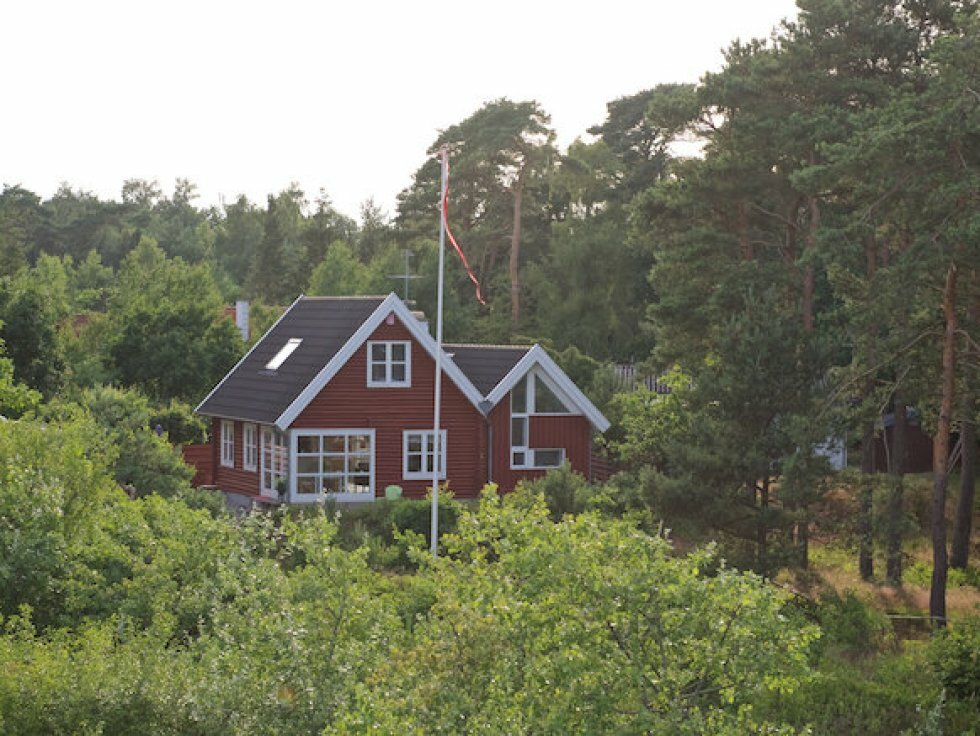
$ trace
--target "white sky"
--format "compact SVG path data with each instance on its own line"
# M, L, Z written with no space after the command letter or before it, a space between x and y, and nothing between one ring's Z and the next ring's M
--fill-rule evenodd
M493 98L536 99L550 115L563 147L604 118L607 101L665 82L697 81L703 72L721 68L721 49L737 38L768 36L774 24L797 13L792 0L607 0L597 3L492 0L479 3L443 0L335 2L331 0L212 0L152 2L145 0L7 0L0 5L0 184L19 184L47 198L63 181L107 199L118 199L124 178L156 179L168 195L177 176L196 183L202 205L232 200L242 193L257 202L297 181L312 200L323 187L339 211L354 217L369 196L393 215L396 193L407 186L437 134Z

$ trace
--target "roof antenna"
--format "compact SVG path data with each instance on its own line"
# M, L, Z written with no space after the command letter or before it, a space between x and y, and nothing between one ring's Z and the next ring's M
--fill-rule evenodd
M410 270L410 259L413 255L410 249L406 248L402 250L404 257L404 273L400 274L389 274L389 278L397 280L403 280L404 286L403 301L410 306L414 306L415 302L409 296L410 291L409 286L411 281L422 277L416 274L412 274Z

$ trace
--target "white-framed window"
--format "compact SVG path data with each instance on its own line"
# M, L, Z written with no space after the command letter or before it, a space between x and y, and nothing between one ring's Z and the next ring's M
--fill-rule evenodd
M243 423L243 470L256 472L258 464L258 436L257 425L253 423Z
M440 439L438 449L434 440L436 434L431 430L404 430L403 435L403 480L431 480L433 476L433 466L434 458L438 457L439 475L439 480L446 480L446 452L447 430L440 430Z
M316 501L324 497L344 501L370 501L374 499L374 429L338 429L334 430L293 430L295 490L291 500L301 502Z
M409 387L411 383L411 344L407 341L368 341L367 346L367 386L372 387Z
M261 432L261 487L263 495L272 496L277 496L281 490L285 492L288 479L288 447L285 435L275 427L263 426Z
M222 466L234 468L234 449L235 441L234 422L229 420L221 420L221 427L220 450L220 462Z
M529 443L530 417L534 415L558 415L567 414L571 411L547 379L535 371L531 371L516 384L511 391L511 469L544 469L560 467L565 459L565 450L561 448L530 448Z

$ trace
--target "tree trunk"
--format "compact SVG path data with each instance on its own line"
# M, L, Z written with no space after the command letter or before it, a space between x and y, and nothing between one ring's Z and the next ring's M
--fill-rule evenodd
M743 261L750 261L754 260L754 249L751 240L748 221L748 213L746 201L740 198L737 205L738 237L740 254Z
M767 574L768 570L768 528L769 490L770 480L767 476L763 481L759 491L760 497L760 504L759 525L757 531L757 537L759 568L760 573Z
M975 471L977 455L977 432L973 414L975 410L975 399L971 395L967 408L970 413L965 416L961 430L962 446L962 456L960 486L952 539L949 565L954 568L964 569L968 566L975 490Z
M873 577L873 527L872 522L874 473L876 469L875 465L874 424L870 421L865 424L862 441L862 448L861 471L862 475L859 494L859 522L858 526L859 540L859 571L862 579L869 580Z
M874 422L869 421L865 424L863 434L861 468L862 475L859 493L859 571L862 579L869 580L874 576L873 550L873 500L874 480L873 475L877 469L875 454ZM876 272L877 260L877 243L872 235L865 242L866 274L870 290ZM875 326L871 324L869 331L868 359L870 364L874 364L876 350L877 334ZM865 401L870 400L874 392L874 376L868 375L864 388Z
M959 569L964 569L968 566L974 505L977 450L977 430L975 420L977 408L976 382L973 378L975 368L970 367L965 384L966 393L963 403L963 423L961 433L962 453L960 485L951 545L950 566ZM975 330L980 318L980 299L972 294L968 311L969 322L968 329ZM971 278L971 286L976 288L977 275L974 271ZM970 350L975 361L980 358L976 350Z
M798 563L803 570L808 569L809 541L809 519L808 504L803 504L801 508L802 513L801 518L798 524Z
M814 270L812 265L808 263L804 269L802 291L802 312L804 329L808 333L813 331L814 323L813 302L815 285L814 278ZM808 205L810 217L806 241L806 251L811 254L816 246L817 233L820 223L820 213L819 202L816 197L810 196Z
M886 533L886 573L888 581L895 585L900 585L902 576L902 541L904 521L903 507L904 485L904 476L906 464L907 432L907 411L902 389L897 388L894 397L894 423L890 456L889 481L889 492Z
M523 171L518 177L514 185L513 194L514 198L513 209L513 225L512 229L509 268L511 300L511 318L512 326L516 328L520 317L520 299L519 266L521 231L521 222L523 191Z
M933 486L931 531L933 551L933 568L930 592L930 615L935 626L946 626L947 555L945 506L948 476L947 467L955 385L955 355L956 321L955 300L957 269L955 263L948 266L943 293L943 309L945 328L943 337L941 394L939 416L933 442L933 467L934 481Z

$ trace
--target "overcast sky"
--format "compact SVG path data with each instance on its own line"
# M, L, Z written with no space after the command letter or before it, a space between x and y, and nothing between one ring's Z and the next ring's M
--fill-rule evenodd
M0 184L19 184L46 198L62 183L117 200L124 178L156 179L168 195L177 176L196 183L202 205L232 200L242 193L257 202L297 181L312 200L322 187L339 210L354 217L369 196L391 214L397 193L408 185L439 130L465 118L486 101L501 97L536 100L550 113L562 147L604 119L607 101L665 82L695 82L706 71L721 68L721 49L737 38L765 37L784 17L796 17L793 0L611 0L589 3L504 0L476 3L423 0L392 2L169 0L8 1L0 4Z

